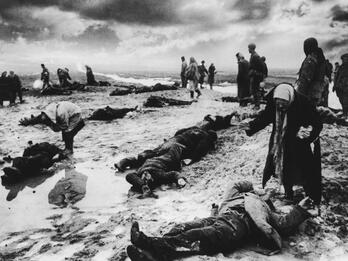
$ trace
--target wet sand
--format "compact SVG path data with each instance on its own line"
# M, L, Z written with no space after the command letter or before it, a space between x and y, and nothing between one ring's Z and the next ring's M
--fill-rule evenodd
M146 109L130 113L123 119L107 122L88 121L85 128L75 137L75 153L72 159L53 165L54 175L35 178L13 187L0 187L0 256L7 260L127 260L123 249L130 243L129 231L132 221L138 220L142 230L150 235L164 234L172 224L191 220L196 217L205 217L209 215L211 203L220 203L227 185L231 182L247 179L260 186L263 167L266 158L270 126L252 137L248 137L242 132L233 132L227 129L218 132L218 141L215 150L211 152L200 161L183 169L182 174L188 178L189 183L183 190L165 186L158 190L159 199L138 199L133 195L127 195L130 185L124 180L125 173L118 173L112 165L119 159L128 155L135 155L145 149L153 148L174 134L176 130L193 125L202 120L206 114L227 115L233 110L252 111L249 107L242 110L234 103L224 103L219 100L225 93L204 89L203 94L197 103L188 106ZM7 107L0 109L0 159L6 155L17 156L21 154L28 141L39 142L47 141L63 147L60 134L40 126L22 127L18 125L19 119L37 112L52 101L68 100L80 105L86 118L93 110L108 105L112 107L127 107L140 106L152 93L113 97L107 96L113 88L100 88L97 92L75 93L70 96L36 97L26 97L26 103L15 107ZM313 235L308 235L305 225L298 234L285 239L282 253L272 257L267 257L247 249L239 250L228 257L221 255L210 257L205 256L188 258L187 260L298 260L307 259L334 260L333 256L342 257L348 252L347 236L337 236L338 227L325 219L331 205L322 205L323 216L315 222L320 222L322 228ZM347 128L325 125L322 136L323 164L323 174L327 177L347 176L348 145ZM62 207L49 203L48 195L61 179L69 179L72 185L62 189L66 205ZM189 100L189 95L186 90L157 92L165 97ZM277 181L272 180L268 186L278 187ZM221 87L226 92L235 92L227 87Z

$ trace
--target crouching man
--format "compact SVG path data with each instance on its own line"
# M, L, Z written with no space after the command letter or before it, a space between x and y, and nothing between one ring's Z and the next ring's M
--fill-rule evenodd
M39 124L43 124L51 128L55 132L62 131L62 138L65 144L65 149L64 153L66 156L73 153L73 140L76 135L85 125L84 121L81 115L81 108L73 103L65 101L49 104L46 108L40 115L36 116L31 116L31 118L25 118L20 120L20 124L24 126Z
M52 144L45 142L33 145L30 142L28 147L25 149L22 157L17 157L13 159L12 163L12 167L5 167L3 170L4 174L1 178L3 184L14 184L23 180L27 178L39 175L43 173L43 170L47 169L53 165L53 164L61 159L60 157L55 157L62 152L58 147Z
M278 214L271 210L273 206L269 201L254 193L252 184L246 181L234 184L228 191L224 200L218 210L216 216L210 217L176 225L166 234L162 237L149 237L139 230L139 225L137 222L133 223L131 230L131 241L133 245L127 247L128 256L134 261L149 260L156 260L160 261L173 260L180 257L185 253L188 255L198 254L213 255L219 253L229 253L244 243L251 238L256 239L269 249L269 253L274 253L279 252L282 246L281 235L285 235L292 232L304 221L312 215L307 210L310 206L310 199L306 198L297 205L292 208L289 213L282 215ZM177 248L186 248L187 252L178 251Z

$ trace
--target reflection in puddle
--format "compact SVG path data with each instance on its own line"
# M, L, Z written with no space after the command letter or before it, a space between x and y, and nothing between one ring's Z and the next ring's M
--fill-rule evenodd
M77 164L75 169L63 170L50 177L43 179L39 177L27 181L23 184L17 185L21 189L16 189L16 197L13 197L11 202L6 200L9 188L0 187L0 233L20 231L31 229L52 228L52 223L56 224L64 219L68 219L76 210L72 208L58 208L50 203L60 206L65 206L73 204L81 211L90 211L114 208L116 212L125 208L120 204L125 202L127 198L127 193L130 187L122 176L115 176L115 172L112 168L112 163L88 161L88 162Z
M65 177L59 180L53 188L48 195L48 200L50 204L53 204L61 207L65 207L70 204L73 204L79 201L85 197L86 191L87 176L80 173L74 170L65 170Z

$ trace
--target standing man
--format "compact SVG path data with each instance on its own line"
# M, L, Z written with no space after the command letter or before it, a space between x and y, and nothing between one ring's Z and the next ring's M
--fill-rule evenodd
M348 118L348 53L345 54L341 56L342 61L342 65L339 68L336 75L334 85L333 91L336 91L336 93L342 106L343 110L343 115L347 120Z
M87 84L88 85L93 86L97 86L99 85L97 81L96 83L95 77L92 70L90 66L86 65L85 66L86 70Z
M250 57L250 62L249 73L251 90L254 97L254 101L255 109L259 109L260 107L260 101L261 97L260 84L263 80L264 76L264 64L262 61L260 56L256 53L255 48L256 50L256 46L253 42L248 45L248 50L251 56Z
M15 74L14 71L10 71L9 76L10 81L12 90L13 90L13 101L11 101L11 103L15 103L16 97L18 95L20 102L21 103L25 102L24 101L22 97L22 84L18 76L18 75Z
M42 65L41 63L42 70L41 77L42 82L43 80L43 85L42 89L44 90L46 88L50 86L49 79L50 74L48 70L43 63Z
M184 56L182 56L181 59L182 62L181 67L181 71L180 75L181 75L182 88L186 88L187 86L187 79L185 73L186 75L186 71L188 66Z
M241 107L247 106L247 102L245 98L249 97L251 94L250 90L249 69L249 62L244 58L243 54L239 53L236 54L236 55L238 63L238 69L237 82L238 94L239 102Z
M215 80L215 75L217 72L216 73L216 68L212 62L210 66L209 65L208 73L209 71L208 76L208 82L210 86L211 91L213 89L213 85Z
M306 56L302 64L299 72L299 76L297 82L297 91L307 97L313 105L318 106L321 102L323 97L325 81L326 61L325 57L321 48L318 47L318 41L314 38L309 38L304 41L304 52Z
M205 64L205 62L203 59L201 62L201 65L198 67L200 76L199 79L198 83L200 84L200 88L203 89L204 77L205 79L206 74L208 74L208 72L204 64Z

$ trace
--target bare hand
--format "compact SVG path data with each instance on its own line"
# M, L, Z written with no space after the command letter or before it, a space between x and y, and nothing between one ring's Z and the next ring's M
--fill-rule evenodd
M301 139L305 139L309 138L310 135L313 128L311 127L313 126L310 126L306 128L305 127L301 127L297 134L297 137Z

